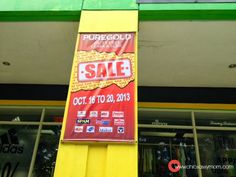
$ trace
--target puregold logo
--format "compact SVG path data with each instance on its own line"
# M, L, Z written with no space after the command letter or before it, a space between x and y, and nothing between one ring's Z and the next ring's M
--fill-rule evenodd
M83 40L93 40L104 41L115 40L113 41L120 40L129 40L133 37L132 36L131 34L85 34L87 35L83 35Z

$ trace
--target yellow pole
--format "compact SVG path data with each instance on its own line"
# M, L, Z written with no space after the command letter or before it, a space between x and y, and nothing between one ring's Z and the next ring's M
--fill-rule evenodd
M79 30L80 33L97 32L135 32L136 34L135 52L136 58L136 66L135 91L136 95L135 100L135 136L136 144L109 144L89 143L80 144L64 143L60 142L57 157L54 177L137 177L138 173L137 130L137 60L137 42L138 20L138 11L82 11ZM71 79L65 111L61 135L61 141L64 135L64 134L70 95L72 81L73 75L71 75ZM77 49L78 42L77 41L76 47Z

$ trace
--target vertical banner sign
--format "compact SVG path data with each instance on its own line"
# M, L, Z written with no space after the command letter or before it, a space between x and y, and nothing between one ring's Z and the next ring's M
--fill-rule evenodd
M135 33L81 33L80 36L79 43L74 61L71 86L67 120L64 137L64 141L91 141L114 142L134 142L135 138L135 65Z

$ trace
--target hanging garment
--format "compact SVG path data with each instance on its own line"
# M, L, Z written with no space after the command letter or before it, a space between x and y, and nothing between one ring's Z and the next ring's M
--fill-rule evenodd
M145 155L147 155L145 147L143 150L143 173L146 173L147 171L147 156Z
M162 152L162 157L164 158L162 158L164 162L168 163L170 160L170 153L165 146Z
M186 165L196 165L196 161L195 148L193 147L188 147L185 149L186 161ZM197 172L197 170L195 169L187 169L186 172L187 177L198 177Z
M186 165L185 161L186 163L186 158L184 150L184 148L181 144L180 147L180 162L182 166L185 166ZM180 176L182 177L186 177L186 169L181 168L180 171Z
M152 149L150 147L148 150L148 159L149 157L148 164L148 172L151 173L152 173L152 169L153 157Z

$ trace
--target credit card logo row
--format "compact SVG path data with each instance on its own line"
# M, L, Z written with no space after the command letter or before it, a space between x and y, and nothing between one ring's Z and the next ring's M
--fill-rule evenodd
M87 126L86 128L83 126L75 126L74 128L74 132L79 133L84 133L82 132L91 133L95 133L95 126ZM103 133L112 133L113 131L113 127L98 127L98 132ZM121 134L125 132L125 128L123 127L117 127L117 133ZM85 129L86 131L83 130Z
M95 120L94 120L96 125L107 125L111 124L111 120L109 119L97 119ZM91 123L92 120L91 119L81 118L82 119L77 119L76 122L78 124L87 124L87 125ZM123 125L125 124L125 120L123 119L114 119L114 125Z
M124 112L122 111L110 111L112 112L108 111L79 111L77 112L77 116L78 118L87 117L92 117L90 118L95 117L95 118L98 117L107 118L111 115L114 118L124 118Z

